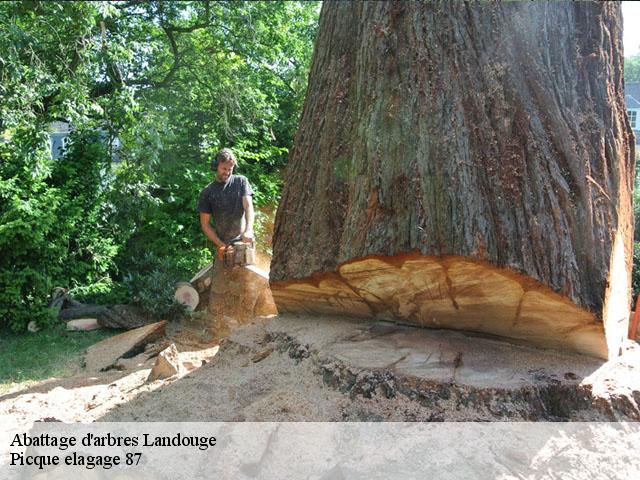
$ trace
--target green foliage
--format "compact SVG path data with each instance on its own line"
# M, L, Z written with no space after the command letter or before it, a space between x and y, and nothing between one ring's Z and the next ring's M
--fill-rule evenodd
M7 286L0 292L0 328L9 326L14 331L24 330L29 321L34 320L43 326L54 320L47 306L47 297L54 285L66 286L94 282L112 267L112 259L117 251L111 238L106 234L106 219L102 213L102 182L104 169L109 160L101 143L94 137L77 134L66 155L59 161L50 161L47 149L49 141L40 132L21 130L15 132L10 142L0 147L0 154L3 160L0 167L0 195L4 201L0 204L0 283Z
M624 76L625 82L640 82L640 53L629 57L624 57Z
M126 274L124 278L124 284L128 287L132 300L146 312L157 318L169 319L181 316L184 312L184 307L176 303L173 296L176 288L176 280L190 274L174 262L172 258L160 258L152 253L147 253L140 258L133 261L131 267L131 273Z
M114 212L113 233L124 244L117 261L120 272L131 271L137 260L148 252L152 252L159 257L174 259L178 268L185 272L199 269L204 261L203 257L208 258L199 224L197 213L197 201L200 190L210 181L209 174L188 166L188 162L180 163L166 162L158 165L152 181L142 168L128 165L124 165L109 195L109 208ZM184 276L175 280L185 280Z
M254 229L255 239L258 249L270 256L272 255L271 241L269 225L273 226L275 211L267 211L259 209L255 209L255 214Z
M25 329L28 322L32 320L45 324L51 321L51 315L47 308L46 296L55 280L60 274L60 260L64 255L64 246L55 241L53 232L55 228L56 212L63 200L62 192L47 187L44 179L51 166L47 159L45 148L46 139L35 130L15 131L11 143L0 145L0 286L0 328L9 326L15 331Z
M109 232L109 218L106 214L104 203L106 198L104 184L111 159L108 155L104 144L95 133L72 135L70 147L64 157L54 163L51 176L48 183L63 194L64 200L58 209L55 230L57 241L67 245L67 255L65 262L65 276L71 285L95 282L110 271L113 265L112 260L118 250Z
M239 161L237 171L249 178L254 193L253 198L256 205L274 204L278 202L282 184L279 169L285 162L288 151L286 148L271 146L260 148L250 143L244 142L239 142L234 149Z
M97 304L101 305L112 304L123 304L131 301L129 290L124 283L115 281L112 276L106 275L95 282L77 285L68 291L69 295L81 302L89 304Z
M285 163L303 102L319 7L313 2L217 2L209 4L211 23L207 27L174 37L184 65L165 88L145 88L136 99L137 106L129 123L124 123L118 132L126 148L122 152L123 164L118 168L109 202L115 215L113 236L124 243L117 258L119 275L134 271L136 261L149 251L162 258L172 258L182 271L193 273L211 260L198 222L197 201L199 193L213 178L209 165L216 152L225 145L233 148L239 160L237 172L248 177L254 189L254 202L258 205L278 202L281 187L280 172ZM179 3L166 4L162 13L154 2L130 8L127 16L112 21L108 27L126 44L132 45L136 53L127 60L118 60L122 72L134 69L136 77L140 75L139 60L147 57L149 68L146 77L161 81L172 66L172 53L163 31L145 22L144 18L160 14L167 24L186 26L202 21L205 14L202 2L195 2L193 10ZM142 31L149 37L145 52L135 46ZM127 24L135 24L140 28L125 28Z
M0 3L0 67L0 136L8 141L0 141L0 326L21 331L31 319L43 324L51 321L47 297L53 286L69 287L80 299L117 302L137 300L149 311L164 317L174 307L167 302L168 286L187 278L211 259L197 217L197 194L213 179L209 167L212 155L222 146L232 147L241 161L237 171L251 180L257 205L277 203L281 189L280 172L285 164L302 106L319 10L318 2L67 2L15 1ZM62 160L52 161L48 152L47 126L54 120L67 120L75 129L72 143ZM122 142L121 162L114 166L110 161L109 140L117 135ZM94 132L103 131L99 142Z

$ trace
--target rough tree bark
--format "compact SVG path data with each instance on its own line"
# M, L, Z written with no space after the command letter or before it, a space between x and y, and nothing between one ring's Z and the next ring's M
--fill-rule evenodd
M620 5L612 2L516 2L494 3L444 2L328 2L323 4L305 106L285 178L285 187L276 219L271 276L273 293L280 311L326 312L378 317L422 325L475 330L604 357L617 354L626 335L630 298L630 275L632 256L632 215L631 200L634 148L624 104Z

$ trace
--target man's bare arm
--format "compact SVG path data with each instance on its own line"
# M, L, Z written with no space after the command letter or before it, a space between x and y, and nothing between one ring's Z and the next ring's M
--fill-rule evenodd
M243 234L243 241L252 241L254 236L253 230L254 218L254 212L252 200L252 195L247 195L242 197L242 201L245 214L246 225L245 226L245 230Z
M211 214L207 213L200 212L200 222L201 228L206 237L213 241L217 248L225 247L225 243L220 240L215 231L211 226L210 221Z

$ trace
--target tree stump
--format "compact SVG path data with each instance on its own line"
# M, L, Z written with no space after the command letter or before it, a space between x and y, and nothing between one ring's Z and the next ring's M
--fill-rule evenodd
M268 278L268 273L252 265L226 268L219 263L214 266L209 297L209 312L216 320L233 319L242 324L262 316L268 316L277 314L277 312L270 289Z

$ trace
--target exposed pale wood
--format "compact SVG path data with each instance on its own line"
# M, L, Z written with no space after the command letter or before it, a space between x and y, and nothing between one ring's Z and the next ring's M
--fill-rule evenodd
M198 305L200 300L198 292L189 282L177 282L176 289L174 295L174 299L180 304L185 306L187 310L194 311Z
M229 318L241 323L253 320L259 316L268 316L277 314L277 310L269 287L268 274L257 267L250 265L242 267L226 268L221 266L214 268L209 299L209 313L217 319Z
M285 312L308 313L341 314L362 317L367 317L373 313L364 300L360 297L343 281L336 275L330 273L319 275L307 281L274 282L271 286L272 294L279 311Z
M186 370L181 361L180 360L179 353L174 343L159 353L146 381L148 382L152 382L156 380L169 378L175 375L183 376Z
M603 326L594 315L580 308L564 297L526 276L482 262L454 256L441 257L406 254L393 257L369 257L339 265L338 272L318 276L307 280L272 282L272 291L279 312L332 314L361 317L369 317L433 328L448 328L489 334L540 347L569 350L601 358L607 358L607 348Z
M66 326L67 330L72 331L89 331L101 328L97 318L81 318L67 322Z
M90 371L97 371L106 370L112 367L119 358L130 356L134 356L143 351L145 346L165 336L166 321L156 322L103 340L89 347L85 359L86 369Z
M206 275L199 278L194 282L191 282L193 286L198 292L201 296L202 301L202 293L207 292L211 284L211 272L208 272Z

